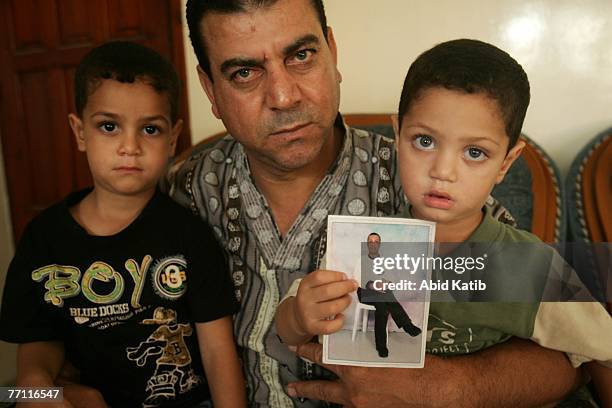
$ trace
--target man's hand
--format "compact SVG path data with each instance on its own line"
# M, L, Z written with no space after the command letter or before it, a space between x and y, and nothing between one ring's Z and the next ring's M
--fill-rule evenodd
M50 401L31 403L17 403L16 408L76 408L65 399L60 402Z
M287 344L294 345L301 344L316 335L333 333L341 329L344 323L344 316L342 312L351 304L351 298L349 294L357 289L358 285L354 280L349 280L344 273L326 270L317 270L307 275L301 282L296 296L283 301L278 309L276 321L277 331L282 340Z
M446 360L439 357L428 355L424 369L378 368L330 365L322 364L322 345L313 343L309 343L298 347L299 355L320 365L335 373L339 377L339 381L307 381L291 383L288 388L289 395L293 397L301 397L338 403L346 407L424 407L465 406L464 396L460 387L460 380L464 374Z
M67 404L69 402L71 403L70 407L79 408L106 408L108 407L101 393L94 388L75 383L66 383L57 384L63 386L64 400Z
M298 354L332 371L340 378L336 381L308 381L291 383L288 387L289 396L336 402L347 407L471 407L489 406L506 407L524 407L543 406L561 400L580 383L580 373L573 368L563 353L543 348L530 341L512 339L504 343L470 355L443 358L427 354L424 369L374 368L327 365L322 364L322 345L311 343L298 347Z
M67 407L82 408L107 408L107 405L101 393L94 388L79 384L80 376L79 370L66 359L56 381L56 385L63 387L64 402Z

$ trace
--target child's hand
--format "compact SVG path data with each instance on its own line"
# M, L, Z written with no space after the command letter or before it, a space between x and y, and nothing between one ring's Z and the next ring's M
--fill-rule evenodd
M344 323L344 316L342 312L352 303L349 294L357 289L358 285L356 281L347 278L345 273L327 270L318 270L308 274L301 282L294 303L294 313L297 329L305 335L311 336L322 334L331 334L341 329Z

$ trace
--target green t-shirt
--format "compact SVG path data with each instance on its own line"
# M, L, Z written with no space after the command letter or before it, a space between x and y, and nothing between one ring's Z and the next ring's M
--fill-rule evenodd
M447 355L468 354L505 341L514 336L529 338L532 334L539 303L528 302L453 302L434 302L430 304L426 351L433 354ZM540 242L539 238L528 232L519 230L495 220L486 208L483 220L466 242L476 242L485 244L479 246L479 251L488 252L489 258L486 271L500 270L504 273L516 272L515 268L510 272L508 265L513 264L508 259L515 259L516 254L503 254L494 243L505 242ZM552 249L549 253L539 254L521 254L526 260L520 263L532 268L549 268ZM513 279L497 280L506 284L514 282L522 288L502 287L497 290L511 290L524 289L525 280ZM541 283L532 282L535 290L542 290ZM529 248L544 248L541 246L529 246ZM486 243L492 243L489 248Z

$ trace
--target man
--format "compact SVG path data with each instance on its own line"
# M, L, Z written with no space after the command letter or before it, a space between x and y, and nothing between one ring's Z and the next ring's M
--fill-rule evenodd
M378 233L372 232L367 237L367 244L368 252L367 257L364 261L367 268L361 268L362 259L359 260L358 268L360 269L360 282L367 282L362 289L360 286L357 290L358 301L375 307L375 343L376 349L380 357L384 358L388 357L389 353L387 345L387 327L389 314L398 327L402 328L407 333L411 336L416 336L421 333L421 329L414 325L406 312L396 299L392 291L389 290L377 289L374 280L388 281L373 273L373 260L380 257L381 238Z
M361 256L355 260L354 270L352 272L352 278L354 278L359 285L368 281L381 278L380 276L374 272L374 263L376 258L383 257L380 252L381 244L381 238L379 234L375 232L373 232L367 235L366 242L367 254L362 260Z
M574 384L578 376L562 354L537 348L527 342L514 341L477 355L446 360L429 356L424 370L404 370L328 367L341 378L337 381L297 382L313 370L308 364L305 369L293 352L279 341L273 323L277 304L294 280L310 273L303 282L334 279L340 275L316 270L325 248L325 227L327 214L372 215L379 216L397 213L404 205L395 168L395 153L393 140L345 127L338 113L340 73L336 67L337 53L333 33L327 26L321 0L234 1L224 0L187 1L187 16L192 44L199 61L198 74L216 117L222 120L230 135L212 146L195 152L171 177L171 195L210 222L228 251L234 281L242 308L235 318L235 336L241 348L251 406L318 406L317 399L353 406L434 405L543 403L562 397ZM301 346L299 353L320 363L320 345ZM553 371L558 374L555 379L547 373Z
M381 256L379 252L381 243L381 239L379 234L375 232L373 232L369 234L367 238L368 256L371 259L373 259Z

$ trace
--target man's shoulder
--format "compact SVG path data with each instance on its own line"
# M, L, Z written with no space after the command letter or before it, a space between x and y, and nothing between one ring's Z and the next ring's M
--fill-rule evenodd
M203 141L198 143L175 158L168 171L169 176L176 173L182 173L199 165L206 164L213 166L217 166L222 165L232 160L231 156L238 143L231 135L226 135L218 139L211 141Z
M182 205L165 194L161 193L158 198L158 203L156 216L150 218L150 225L157 229L163 228L167 232L179 232L186 238L202 236L200 235L213 237L213 232L209 225L194 211Z
M375 128L368 130L360 128L355 127L347 126L347 130L348 134L352 137L354 147L367 147L374 148L380 146L381 144L394 146L395 142L394 138L383 134L384 133L380 132Z
M394 176L396 165L396 155L395 140L381 133L377 133L375 129L371 130L360 129L360 128L347 127L347 133L352 143L352 149L355 156L359 159L356 163L359 166L372 167L376 168L383 167L387 169L385 173L380 175L383 181L388 181Z
M167 192L170 197L182 205L191 209L193 213L198 213L192 189L200 180L204 182L202 186L215 191L221 188L228 168L233 167L239 143L229 134L219 139L209 142L200 142L178 156L169 167L160 184L162 191Z

